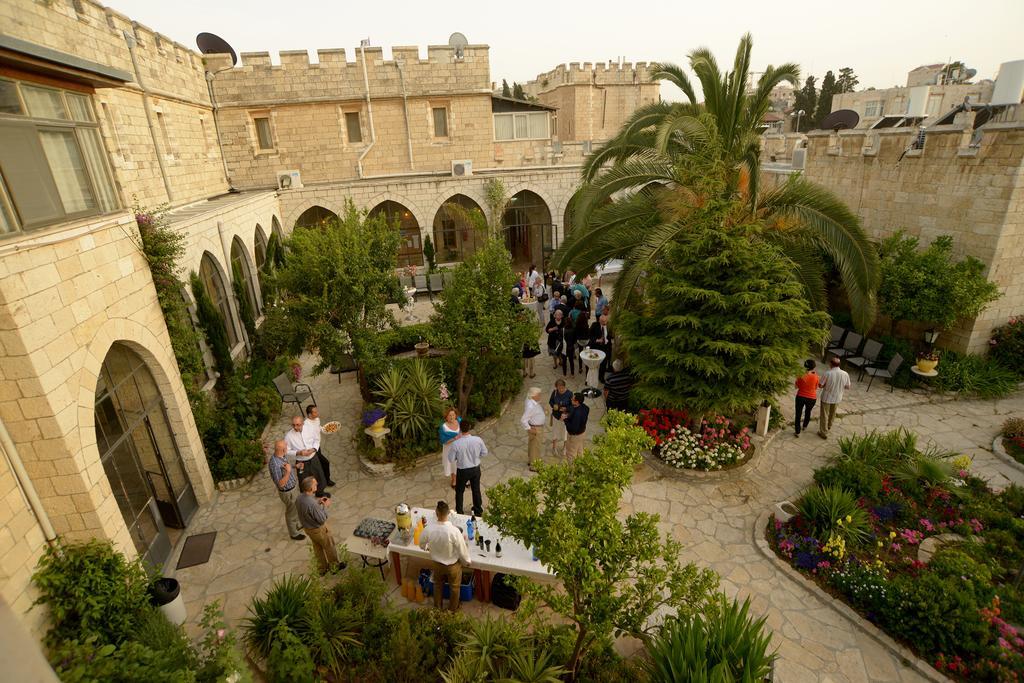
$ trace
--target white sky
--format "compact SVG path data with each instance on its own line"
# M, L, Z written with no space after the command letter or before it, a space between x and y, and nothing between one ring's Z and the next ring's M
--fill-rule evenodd
M772 2L740 0L700 3L684 0L646 3L562 0L500 2L495 0L182 0L109 0L110 7L193 49L196 34L205 30L222 36L239 52L270 51L276 64L278 50L315 49L346 48L350 56L361 39L369 37L371 45L384 47L387 58L393 45L445 44L453 31L463 32L472 44L489 44L492 81L527 81L561 63L602 61L624 57L628 61L668 61L685 64L687 52L698 46L710 47L724 68L731 64L740 35L749 30L754 37L753 70L791 60L801 65L802 78L811 73L820 81L826 70L852 66L860 80L859 88L905 85L906 72L917 65L960 59L979 71L977 78L995 78L1000 62L1024 58L1024 0L983 0L974 4L958 0L935 0L925 3L903 3L890 0L860 0L844 2ZM681 95L662 87L662 97L673 100Z

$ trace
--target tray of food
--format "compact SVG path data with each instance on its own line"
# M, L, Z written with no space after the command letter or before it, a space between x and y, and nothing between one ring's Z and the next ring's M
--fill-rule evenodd
M340 422L336 421L332 421L327 423L322 426L322 432L329 434L335 433L339 430L340 426Z
M394 522L371 518L364 518L358 525L353 533L357 537L368 539L373 545L387 546L389 542L389 538L396 526Z

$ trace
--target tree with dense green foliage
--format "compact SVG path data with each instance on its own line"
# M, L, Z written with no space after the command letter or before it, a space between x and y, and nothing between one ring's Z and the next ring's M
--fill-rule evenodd
M516 82L514 82L512 92L512 98L519 100L527 100L526 96L522 86Z
M512 98L512 93L508 83L506 79L502 79L502 96L508 98Z
M428 273L432 273L437 269L436 258L436 250L431 236L427 235L424 239L423 246L423 255L427 263Z
M767 68L751 94L746 92L752 41L748 34L739 43L733 71L722 73L712 53L703 47L690 53L690 65L701 84L706 101L698 104L690 78L680 67L670 64L653 65L652 78L672 82L685 93L689 101L680 103L660 102L642 107L630 117L617 135L588 158L583 171L583 184L573 201L575 226L553 257L554 267L586 273L607 259L618 258L625 262L617 284L613 309L629 308L638 295L645 275L660 268L666 250L691 230L690 214L711 202L735 202L737 208L721 213L722 230L735 223L762 225L758 238L779 247L794 263L797 276L814 308L826 306L824 270L834 264L851 305L857 327L865 330L874 319L877 281L877 255L855 215L834 194L798 176L770 192L759 192L760 158L759 126L770 106L770 93L780 82L796 83L799 68L793 63Z
M810 74L806 79L802 88L795 92L794 111L804 111L804 115L799 118L799 127L798 132L808 132L813 126L814 114L818 105L818 94L816 86L816 78Z
M390 301L399 301L404 298L395 271L400 236L398 231L388 224L385 215L369 217L349 200L341 216L316 228L296 230L288 240L289 257L275 279L283 295L282 305L292 326L305 331L304 347L319 354L320 359L314 370L319 373L333 365L341 365L345 354L352 354L360 365L361 381L365 383L362 369L380 362L382 355L377 339L381 331L397 323L385 305ZM364 387L364 396L368 395L368 387Z
M512 369L515 391L521 383L518 369L524 344L535 337L536 327L519 307L512 308L509 303L509 289L515 277L511 267L511 257L502 240L489 236L478 249L454 269L451 280L444 288L435 304L435 311L432 317L432 344L447 349L457 360L456 396L459 412L465 414L469 407L475 384L490 380L489 375Z
M620 520L619 505L623 490L632 480L634 466L642 461L641 451L654 443L631 415L612 410L602 420L606 432L595 438L593 447L571 461L551 466L542 465L537 476L527 479L516 477L488 489L489 510L486 519L504 535L534 548L537 557L557 579L557 584L537 583L513 578L523 595L539 601L574 624L577 636L567 667L570 680L576 680L579 663L593 645L609 637L624 635L644 637L649 631L649 617L663 607L684 616L700 613L708 604L718 580L712 571L679 562L680 543L659 533L656 514L633 513Z
M192 271L190 275L190 282L192 291L196 304L198 322L204 333L214 359L215 367L223 379L233 371L234 366L224 318L213 302L202 280L196 272Z
M694 228L669 248L659 268L647 277L643 299L636 311L621 311L617 329L637 382L632 391L649 407L684 409L693 413L730 414L746 411L790 386L811 346L820 347L829 327L828 315L811 311L789 260L774 247L738 230L725 231L712 228Z
M237 263L232 263L232 287L239 309L239 316L250 340L254 338L256 332L255 313L252 302L249 297L246 291L247 285L244 279L243 273Z
M277 286L275 280L275 273L285 264L285 252L277 232L272 232L267 243L265 258L258 273L262 298L265 306L269 306L277 300Z
M837 91L837 84L835 76L833 72L829 69L823 79L811 123L813 128L819 127L821 122L832 110L832 100L833 96Z
M839 74L836 80L836 93L844 93L853 92L859 83L859 79L855 74L853 69L849 67L844 67L839 70Z
M879 290L880 312L890 317L893 330L898 321L915 321L929 324L941 329L949 329L959 320L974 318L992 302L1001 296L998 286L985 277L985 265L978 259L970 256L954 261L952 236L941 235L925 248L920 248L919 239L900 231L881 242L881 284Z

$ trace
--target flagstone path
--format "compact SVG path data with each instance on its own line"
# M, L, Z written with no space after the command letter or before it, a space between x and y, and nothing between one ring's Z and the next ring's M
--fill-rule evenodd
M924 677L854 626L805 587L777 569L754 545L755 521L774 503L794 497L810 482L813 469L827 461L841 435L904 426L918 433L924 441L974 456L974 469L997 487L1024 480L1024 476L990 454L993 437L1007 416L1024 414L1024 393L1000 401L957 401L875 385L870 390L856 382L840 409L832 439L825 441L814 435L815 425L798 440L785 428L751 466L705 479L677 479L644 464L622 499L622 512L642 511L659 514L663 531L684 543L683 558L719 572L722 588L729 596L750 597L754 613L766 616L780 654L775 680L790 683L806 681L920 681ZM253 596L264 592L276 576L309 569L308 542L289 541L284 532L281 507L267 476L261 472L246 487L223 493L198 512L187 533L219 532L213 555L208 564L176 571L187 601L191 627L194 631L203 603L219 598L231 623L238 624ZM343 424L339 433L324 437L323 450L333 462L334 492L331 524L339 540L365 516L392 518L394 505L402 501L417 505L453 497L436 462L388 478L373 478L361 470L350 443L359 418L360 402L353 375L326 375L310 379L325 421L337 419ZM514 476L527 476L525 437L519 425L525 388L500 419L479 432L492 452L482 465L484 487ZM545 356L537 357L537 377L527 382L549 392L555 378ZM591 434L604 410L601 399L592 404ZM293 412L287 406L276 428L283 433ZM571 390L583 388L580 375L569 382ZM470 602L466 609L477 613L487 608ZM793 407L785 405L782 411L791 419ZM402 603L395 588L392 597Z

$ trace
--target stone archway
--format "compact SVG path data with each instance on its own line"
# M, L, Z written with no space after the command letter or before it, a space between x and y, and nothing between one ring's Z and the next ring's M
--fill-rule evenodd
M230 349L234 349L242 340L240 329L234 316L230 298L232 295L228 287L228 279L221 265L210 251L205 251L201 259L199 273L201 280L214 305L223 318Z
M554 249L553 227L550 207L539 194L530 190L521 190L510 197L502 218L502 229L506 246L511 254L514 267L524 271L531 263L543 270Z
M313 205L302 212L296 220L292 229L303 228L314 228L322 226L326 222L339 219L338 214L319 205Z
M485 238L477 226L475 220L485 220L485 215L478 202L463 194L454 194L444 201L436 212L433 222L433 237L437 262L442 263L463 261L480 246Z
M423 266L424 262L421 238L421 230L419 222L413 212L403 204L392 200L384 200L372 208L367 214L368 218L372 218L383 215L389 226L397 226L400 231L400 241L396 264L400 267L409 266Z
M257 272L261 270L266 260L266 256L268 241L266 234L260 224L257 223L254 234L254 261Z

